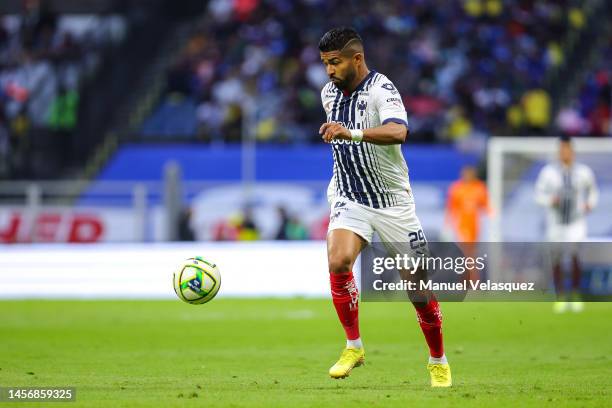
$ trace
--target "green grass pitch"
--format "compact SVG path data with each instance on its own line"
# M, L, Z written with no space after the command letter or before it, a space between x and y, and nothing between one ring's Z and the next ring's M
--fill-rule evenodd
M77 403L49 404L53 407L169 407L173 406L336 407L360 406L375 407L463 407L569 406L595 407L612 406L612 303L588 304L583 314L554 315L548 303L489 303L443 304L446 351L453 370L453 389L430 389L425 367L428 353L411 306L403 303L362 303L361 312L362 335L366 346L366 366L355 369L347 380L331 380L326 372L338 356L345 340L330 301L321 299L219 299L198 307L175 301L0 301L0 386L77 386ZM1 402L0 406L42 406L26 403L12 404Z

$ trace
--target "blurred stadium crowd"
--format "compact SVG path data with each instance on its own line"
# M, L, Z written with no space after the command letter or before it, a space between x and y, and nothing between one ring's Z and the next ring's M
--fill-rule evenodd
M320 141L316 131L323 118L319 90L328 81L317 50L318 39L330 26L353 25L364 37L369 68L388 74L403 95L411 126L411 141L434 143L458 142L469 148L482 149L489 135L553 135L562 132L574 135L610 135L612 43L606 43L597 66L588 72L576 95L559 107L555 106L548 80L556 69L569 62L564 39L589 27L585 1L571 0L504 1L500 0L393 0L382 2L344 2L337 0L209 0L202 15L192 16L190 34L178 45L164 69L165 89L136 128L142 141L150 137L166 140L187 139L222 143L239 141L248 134L260 142L303 143ZM100 64L104 47L124 41L129 23L118 14L73 15L53 13L41 6L41 0L24 0L22 13L0 17L0 177L11 177L10 169L27 160L32 135L42 130L66 165L71 162L70 139L88 137L74 134L83 79L105 64Z
M59 15L44 7L40 1L23 1L23 14L0 16L0 176L7 173L10 168L19 168L29 159L28 154L33 135L42 131L51 148L47 153L60 155L64 164L71 164L71 141L76 124L78 112L80 81L99 67L101 60L100 56L104 47L122 41L126 32L125 20L119 15L108 16L86 15Z
M564 133L572 136L581 135L588 135L599 136L612 134L612 36L603 47L597 50L600 60L596 67L589 72L576 98L571 103L560 110L556 120L557 127Z
M483 137L493 134L545 134L551 124L551 99L543 85L548 73L564 61L563 39L571 31L581 30L585 24L585 17L578 0L551 0L503 2L499 0L435 1L406 1L396 0L374 3L309 0L299 1L242 1L214 0L209 3L208 13L187 43L178 60L169 71L166 104L183 105L192 111L194 126L190 127L201 139L236 141L242 137L242 125L254 123L255 137L261 141L319 141L314 126L322 120L319 93L327 78L319 59L317 44L322 33L331 26L352 25L363 35L369 67L389 75L404 96L413 132L410 140L434 142ZM144 129L149 133L180 133L180 128L164 127L171 119L163 120L165 109L160 109L150 124L159 123ZM607 134L606 128L588 123L594 109L592 104L579 110L585 122L580 133ZM564 119L560 119L561 130L569 131Z

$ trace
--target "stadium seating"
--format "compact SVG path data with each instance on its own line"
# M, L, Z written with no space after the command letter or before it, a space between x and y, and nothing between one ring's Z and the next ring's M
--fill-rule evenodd
M127 29L127 20L118 15L103 16L91 15L62 15L47 9L38 2L23 2L22 14L0 16L0 161L5 162L0 167L0 178L4 176L22 177L28 175L28 171L24 170L30 160L31 147L36 144L51 146L52 150L45 153L61 157L64 166L70 161L71 145L76 127L81 83L84 77L91 75L100 64L103 50L123 40ZM39 174L50 173L43 168Z
M143 124L142 129L142 135L147 136L164 137L170 139L177 136L195 136L197 127L196 118L196 103L190 98L186 98L179 100L165 100L157 109L154 114L147 119Z
M596 52L600 59L597 65L588 72L578 95L559 111L556 120L556 125L563 133L574 136L579 135L604 136L612 135L612 68L612 40L610 40Z
M141 129L145 138L158 134L174 133L193 138L206 138L211 133L220 138L227 137L223 130L230 125L240 127L244 101L252 101L256 107L256 135L260 141L317 141L316 126L322 117L319 99L320 88L328 80L318 57L317 41L330 26L351 25L357 28L364 38L370 67L388 75L402 93L410 116L413 139L429 141L456 140L476 135L503 134L512 123L507 123L518 115L528 131L542 133L549 124L549 106L540 104L543 111L531 124L529 116L523 121L522 109L531 108L530 101L540 102L525 92L541 88L547 73L563 62L562 40L570 31L584 28L584 16L578 4L572 0L524 2L503 2L499 0L452 2L435 1L419 2L389 1L374 7L366 3L356 3L346 6L339 1L314 1L305 2L255 2L256 8L238 9L239 3L211 2L199 28L185 44L178 61L169 69L167 97ZM166 101L177 94L188 96L197 101L196 132L184 128L181 121L167 120ZM187 116L193 107L181 104L175 107L179 116Z

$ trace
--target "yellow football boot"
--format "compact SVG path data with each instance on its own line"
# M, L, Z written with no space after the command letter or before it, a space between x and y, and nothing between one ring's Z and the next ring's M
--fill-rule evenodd
M427 365L427 369L429 370L431 379L431 387L452 387L452 382L450 366L448 363L444 364L431 364L431 363Z
M329 373L330 377L337 379L347 378L353 368L364 364L365 352L363 348L358 349L356 348L349 347L344 349L338 361L330 368Z

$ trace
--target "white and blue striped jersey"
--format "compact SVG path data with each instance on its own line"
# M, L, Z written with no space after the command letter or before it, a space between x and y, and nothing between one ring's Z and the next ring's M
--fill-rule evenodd
M599 194L593 171L587 165L580 163L575 163L570 167L565 166L558 162L554 162L543 167L538 176L535 187L536 193L536 202L548 208L548 225L567 225L579 221L583 221L586 214L586 205L593 209L597 204ZM558 205L552 206L556 198Z
M328 188L328 198L330 202L336 197L342 197L373 208L385 208L413 201L409 180L408 169L399 144L391 145L378 145L365 142L356 142L344 140L333 140L331 143L334 161L333 175ZM400 94L391 81L385 75L371 71L352 93L346 95L331 81L323 87L321 94L322 103L327 117L327 122L339 122L348 129L364 129L376 127L389 122L396 122L407 126L407 115Z

